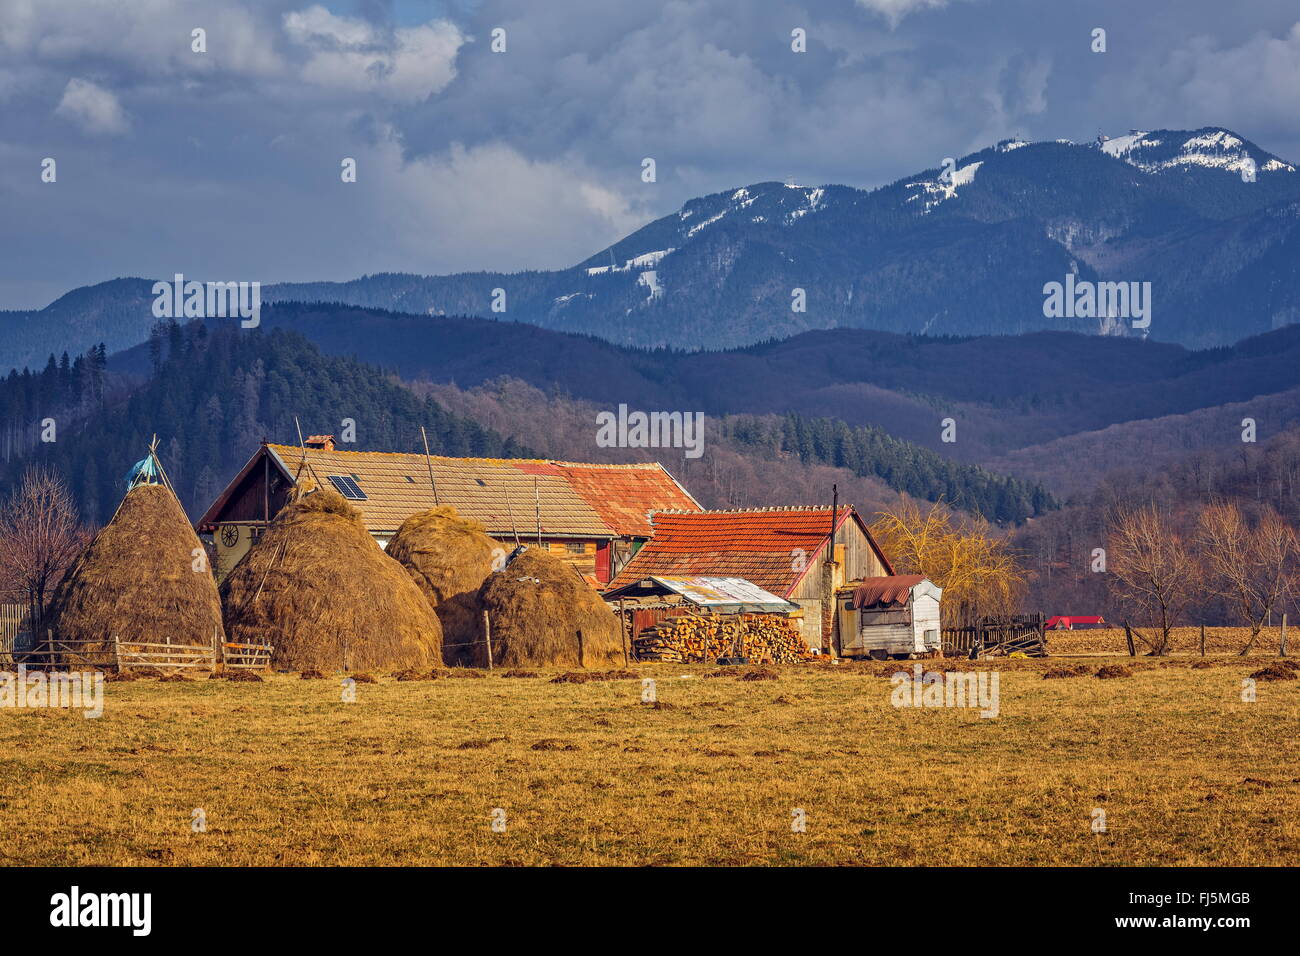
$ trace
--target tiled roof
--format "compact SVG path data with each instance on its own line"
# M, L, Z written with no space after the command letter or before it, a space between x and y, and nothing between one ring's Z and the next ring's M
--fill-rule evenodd
M828 506L725 511L659 512L653 516L654 536L608 585L611 590L653 575L706 575L743 578L780 597L788 597L814 561L830 532L831 510ZM839 527L848 519L858 520L852 508L840 508Z
M658 463L619 465L581 464L545 460L452 458L400 453L346 451L306 448L304 472L325 483L330 475L354 476L367 499L351 502L360 510L367 529L376 534L392 534L408 515L435 505L429 482L430 462L440 502L483 524L491 536L508 537L513 527L523 539L536 534L538 507L543 535L551 536L608 537L650 535L647 512L657 508L698 509L695 502ZM305 453L299 446L267 445L291 477L298 475Z

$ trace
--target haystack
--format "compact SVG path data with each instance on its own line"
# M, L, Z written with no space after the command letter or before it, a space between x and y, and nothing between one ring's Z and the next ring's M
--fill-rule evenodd
M493 664L502 667L582 666L596 668L624 665L624 652L619 620L574 568L541 549L529 547L503 568L488 577L479 592L479 603L489 613ZM486 643L473 644L473 664L487 666Z
M428 667L441 661L442 632L437 617L404 568L385 554L364 527L359 513L339 493L324 487L286 503L262 536L225 579L220 589L227 630L232 641L273 643L272 666L292 670L393 670Z
M443 633L443 652L448 664L469 663L471 644L481 639L482 625L478 591L491 571L494 555L502 554L501 545L486 534L482 525L460 515L451 506L441 506L414 514L406 519L388 543L386 553L404 567L422 591L440 620Z
M111 521L97 533L58 588L51 605L49 627L60 641L93 641L80 649L89 654L111 650L114 640L211 646L215 636L220 636L222 618L217 588L198 539L173 492L163 484L139 483L130 488Z

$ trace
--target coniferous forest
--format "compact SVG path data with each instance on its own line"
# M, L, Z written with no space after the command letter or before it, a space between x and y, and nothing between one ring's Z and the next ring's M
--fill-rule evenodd
M355 421L355 450L422 451L420 427L425 426L433 454L504 457L527 454L522 446L411 392L351 358L326 356L296 333L225 328L213 331L200 322L183 326L173 321L156 327L150 340L151 376L141 385L115 381L105 373L105 351L99 346L74 359L52 357L42 372L13 372L0 383L0 488L12 488L24 469L35 464L49 465L65 479L80 505L83 519L96 524L108 520L125 491L124 477L157 434L161 459L191 519L199 516L264 439L287 444L297 443L296 414L304 433L341 433L345 418Z

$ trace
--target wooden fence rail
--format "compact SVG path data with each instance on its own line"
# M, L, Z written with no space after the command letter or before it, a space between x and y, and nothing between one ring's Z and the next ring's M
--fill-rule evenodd
M107 640L67 640L50 635L29 650L13 650L9 655L13 663L41 667L61 667L78 666L115 669L146 668L166 669L209 668L214 670L233 669L270 669L273 646L269 645L219 642L216 637L208 645L196 645L125 640L118 638Z

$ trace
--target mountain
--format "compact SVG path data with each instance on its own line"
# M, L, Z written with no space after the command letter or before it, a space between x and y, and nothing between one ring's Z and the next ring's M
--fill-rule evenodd
M1066 279L1152 283L1151 337L1198 347L1226 344L1300 319L1300 277L1292 267L1300 242L1300 177L1293 166L1226 130L1144 132L1096 144L1005 142L875 190L760 183L696 199L568 270L516 274L482 273L435 277L387 274L342 283L282 284L269 293L272 298L331 301L429 314L489 314L492 289L505 289L508 318L561 330L593 334L621 344L716 350L833 326L947 335L1013 334L1045 329L1136 334L1123 317L1049 317L1044 314L1044 284ZM802 289L807 311L795 311L795 289ZM1243 181L1248 164L1254 164L1254 182Z
M344 282L284 283L262 287L263 301L310 301L347 304L417 314L437 323L445 315L480 315L599 337L618 344L686 349L732 348L812 330L842 327L932 335L1004 335L1047 330L1146 337L1196 348L1221 346L1300 320L1300 178L1295 167L1227 129L1139 131L1095 143L1006 141L874 190L764 182L697 198L567 270L506 273L488 271L444 276L376 274ZM50 352L81 351L101 341L113 352L143 340L152 324L152 281L121 279L69 293L41 311L0 312L0 368L42 365ZM1136 330L1124 315L1045 316L1044 285L1069 276L1081 282L1150 282L1150 327ZM497 288L505 291L504 313L491 309ZM796 289L802 289L805 311L794 311Z
M916 456L924 448L951 461L1039 483L1061 498L1086 491L1107 471L1132 460L1157 465L1191 449L1240 446L1243 418L1254 418L1261 442L1289 425L1300 411L1300 326L1288 327L1218 349L1195 351L1149 340L1048 331L1015 336L927 337L844 329L807 332L789 339L715 353L635 349L520 323L452 316L432 323L420 316L345 306L285 303L263 309L263 331L301 334L325 354L360 361L375 375L388 374L406 382L473 389L520 381L548 396L566 396L596 410L630 409L704 412L709 418L709 441L722 437L715 427L736 416L795 416L825 422L835 433L819 447L796 437L759 450L884 476L897 467L887 436L916 446L912 461L890 476L894 489L956 501L956 494L939 490L945 465ZM109 381L146 377L161 343L149 342L108 358ZM1034 513L1033 493L1016 492L1009 516ZM544 438L544 426L527 434L493 424L534 448ZM18 421L39 421L38 403L19 406ZM944 441L942 422L951 417L955 441ZM976 491L981 510L997 499ZM585 458L597 453L587 432ZM733 430L730 435L739 451L744 435ZM843 434L841 426L870 432Z
M1113 426L1238 404L1249 410L1254 402L1262 434L1279 429L1283 406L1261 404L1265 397L1300 387L1300 325L1278 330L1223 348L1194 351L1178 345L1134 338L1043 331L1018 336L928 337L844 329L807 332L789 339L716 352L635 349L519 323L452 316L430 323L423 317L342 306L283 304L264 308L263 325L299 332L330 354L353 356L407 380L475 387L505 377L614 408L622 402L633 408L701 411L710 416L797 413L806 417L837 419L854 426L871 426L954 459L1031 475L1032 453L1010 458L1017 450L1094 433ZM145 368L148 350L142 347L112 361L109 368ZM956 442L943 442L940 421L949 416L957 421ZM1059 446L1052 451L1055 462L1066 452ZM1082 474L1090 467L1084 462L1073 465Z

